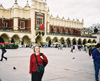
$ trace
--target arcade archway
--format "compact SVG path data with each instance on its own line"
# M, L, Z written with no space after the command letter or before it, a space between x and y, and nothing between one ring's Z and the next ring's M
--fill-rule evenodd
M48 37L46 39L47 44L48 42L48 47L50 47L51 43L51 39L52 38Z
M78 39L78 45L81 45L82 43L81 39Z
M72 40L72 44L75 45L76 45L76 39L75 38Z
M96 43L96 42L95 38L92 42L92 43Z
M64 38L61 38L60 41L61 44L65 44L65 42Z
M70 38L68 38L67 37L66 44L69 48L71 46L71 42Z
M40 46L43 44L43 40L42 35L41 37L40 35L36 37L35 42L36 43Z
M91 39L90 40L89 38L88 43L91 43Z
M85 45L87 42L85 38L83 41L83 45Z
M1 35L1 39L4 43L8 43L9 41L9 36L7 34L3 34Z
M22 45L26 45L28 48L30 46L31 42L30 38L28 36L24 36L22 39Z
M11 40L11 43L18 44L20 44L20 39L18 35L14 35Z
M52 41L52 43L58 42L58 38L56 37L54 37Z

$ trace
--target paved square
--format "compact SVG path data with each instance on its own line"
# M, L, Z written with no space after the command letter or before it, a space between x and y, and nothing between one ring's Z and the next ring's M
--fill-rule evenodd
M56 48L41 48L41 52L45 54L47 57L49 62L46 68L45 73L43 77L43 81L95 81L94 76L94 69L92 57L91 57L84 51L77 51L76 53L72 53L70 52L70 48L63 48L63 50L59 50ZM8 49L6 54L4 55L8 57L8 61L4 60L3 62L0 62L0 77L2 80L3 81L31 81L31 75L29 73L29 66L30 56L33 52L34 51L30 48L20 48L15 50L13 49ZM13 67L16 67L16 70L13 69ZM1 50L0 52L1 54ZM74 58L75 56L75 60Z

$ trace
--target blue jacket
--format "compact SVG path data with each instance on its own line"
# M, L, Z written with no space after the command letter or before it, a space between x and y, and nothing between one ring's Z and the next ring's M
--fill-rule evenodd
M92 53L93 60L96 62L100 62L100 53L95 47Z

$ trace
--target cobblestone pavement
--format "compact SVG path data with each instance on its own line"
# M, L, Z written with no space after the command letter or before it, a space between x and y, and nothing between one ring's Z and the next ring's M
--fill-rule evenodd
M61 50L56 49L58 48L41 48L41 52L45 54L47 57L49 61L48 65L46 66L45 73L43 77L43 81L95 81L94 76L94 69L92 57L91 57L84 51L79 51L73 52L75 53L70 52L70 48L64 48ZM20 48L15 50L13 49L8 49L6 54L4 55L8 57L8 60L3 60L3 62L0 61L0 77L2 80L3 81L31 81L31 75L29 73L29 66L30 56L33 52L34 51L30 48ZM16 67L16 70L13 69L13 67ZM1 50L0 52L1 54Z

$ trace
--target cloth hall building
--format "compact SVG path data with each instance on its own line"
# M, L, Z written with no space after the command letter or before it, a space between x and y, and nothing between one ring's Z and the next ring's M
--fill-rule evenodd
M40 45L42 45L48 43L50 47L50 45L56 42L60 42L58 43L67 45L70 44L75 44L79 45L84 44L88 42L96 42L96 37L90 36L88 36L82 35L82 33L81 29L83 29L84 21L85 20L79 21L78 19L76 20L65 19L63 16L63 18L59 18L59 16L55 17L54 18L51 14L50 16L50 11L48 7L47 9L47 5L46 1L40 0L31 0L31 6L29 6L28 0L26 3L25 7L22 8L17 2L17 0L15 0L15 2L10 9L5 9L1 3L0 8L0 42L11 43L13 43L21 45L27 44L25 45L30 46L31 44L38 43Z

